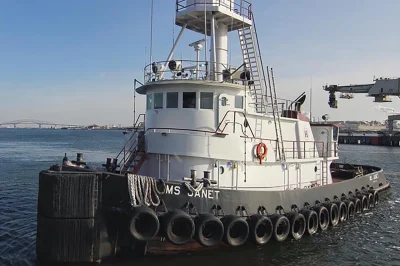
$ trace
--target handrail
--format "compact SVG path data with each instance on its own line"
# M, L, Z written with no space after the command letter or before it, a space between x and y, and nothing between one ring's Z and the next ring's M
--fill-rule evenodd
M238 13L238 14L247 18L250 19L252 18L251 3L245 0L240 0L240 5L239 3L235 3L235 1L230 1L229 5L226 4L220 0L211 2L207 2L203 0L194 0L192 4L187 5L187 0L176 0L176 12L178 12L192 6L201 5L221 6L227 8L231 11ZM183 3L186 2L186 4Z
M233 132L235 133L236 115L236 113L242 114L244 116L245 120L245 122L247 122L247 124L252 134L253 138L255 138L255 136L252 130L250 125L248 124L246 114L242 111L237 111L227 110L223 118L220 123L219 123L217 128L216 131L221 131L222 134L226 127L226 126L221 130L220 128L222 124L225 120L227 115L232 112L234 113L234 127ZM243 133L243 130L242 131Z

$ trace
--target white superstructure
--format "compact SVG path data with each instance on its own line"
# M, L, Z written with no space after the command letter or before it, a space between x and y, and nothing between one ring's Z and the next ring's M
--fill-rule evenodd
M197 61L173 60L176 43L166 61L154 62L144 68L144 85L136 89L137 93L145 94L147 103L146 108L144 128L136 130L121 152L119 159L122 174L129 171L153 177L179 181L190 176L191 170L196 170L198 176L202 177L204 171L209 171L211 179L216 181L219 188L246 190L275 190L298 189L318 185L332 184L329 168L331 162L337 158L337 147L338 127L327 124L310 125L307 117L300 112L301 101L294 102L276 99L275 84L270 72L264 71L256 33L251 4L247 1L219 0L177 0L176 24L182 27L177 43L186 28L207 37L191 44L197 54ZM228 66L228 35L229 31L238 31L244 64L240 66ZM262 148L258 151L266 157L260 159L257 153L257 147L263 142L267 148L267 153ZM203 47L211 47L206 61L200 61L200 54L208 51Z

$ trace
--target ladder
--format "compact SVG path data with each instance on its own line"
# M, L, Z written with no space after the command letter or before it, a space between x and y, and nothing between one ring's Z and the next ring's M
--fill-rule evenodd
M321 180L322 178L322 185L327 185L328 181L327 178L328 180L328 163L324 158L322 161L321 171L322 173Z
M124 146L118 155L117 158L121 156L120 163L120 173L122 174L131 173L136 174L139 170L145 160L147 155L145 152L145 144L144 131L140 131L134 133ZM131 145L130 140L135 140Z
M239 40L242 52L243 60L245 63L245 71L250 73L250 81L248 82L251 96L254 102L256 111L258 113L267 114L267 82L263 65L261 53L258 40L254 17L252 14L252 26L248 26L238 29ZM276 98L276 93L274 79L273 82L273 90L271 86L268 69L267 68L269 86L270 90L271 104L273 113L277 143L277 154L279 155L278 160L283 162L286 161L284 150L280 118L279 110ZM256 121L256 137L262 138L262 125Z
M276 91L273 72L272 67L271 69L271 79L270 77L270 71L268 67L267 66L267 71L269 87L270 91L271 105L273 114L277 144L277 154L279 157L278 161L279 160L282 162L286 161L283 139L282 134L281 124L279 110L278 104L277 102ZM272 78L272 87L271 84L271 80Z
M253 26L246 26L238 30L239 39L242 52L243 60L245 63L245 72L249 73L250 77L247 76L246 79L250 78L249 85L250 94L254 102L256 111L258 113L266 113L266 83L265 74L263 68L262 59L257 36L254 19L254 15L252 18Z

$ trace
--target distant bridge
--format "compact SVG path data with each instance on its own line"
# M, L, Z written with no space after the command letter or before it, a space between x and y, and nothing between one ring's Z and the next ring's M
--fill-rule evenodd
M5 122L1 122L0 125L0 127L7 126L12 126L16 129L17 125L38 125L39 129L40 128L43 126L51 126L65 128L85 128L85 126L79 125L72 125L68 124L56 123L45 121L30 119L24 119L20 120L17 120Z

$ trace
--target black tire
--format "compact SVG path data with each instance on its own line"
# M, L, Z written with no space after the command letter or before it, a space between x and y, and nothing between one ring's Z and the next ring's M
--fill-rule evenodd
M158 233L160 228L160 224L157 215L153 210L148 207L144 206L134 207L130 218L129 229L131 234L134 239L138 241L146 241L150 240L155 237Z
M376 191L371 191L371 192L373 196L374 207L379 204L379 193Z
M338 205L339 215L339 220L342 224L344 222L348 219L348 210L347 205L343 202L342 201L335 203Z
M285 214L285 216L289 219L290 225L290 234L292 238L296 240L300 240L304 234L306 227L306 221L304 215L300 213L294 212L290 212Z
M290 222L287 217L282 215L277 214L273 214L269 216L269 217L273 224L273 235L274 239L278 242L282 242L286 240L289 235L290 231Z
M299 212L302 213L304 215L306 222L306 226L305 233L309 235L312 235L316 233L318 229L319 225L318 220L318 215L314 210L304 209L303 209Z
M374 197L373 193L369 193L368 198L368 203L369 209L371 209L375 207L375 204Z
M318 217L318 221L319 227L321 230L322 231L327 230L330 221L329 218L329 212L327 208L321 205L313 208L313 210L317 213Z
M211 214L201 214L195 218L195 238L199 244L205 247L211 247L217 245L222 239L224 232L224 228L223 224L220 219Z
M348 220L349 220L355 217L356 211L355 205L353 201L347 200L342 201L346 204L348 212Z
M263 245L267 243L270 239L272 237L273 231L274 228L271 220L266 216L261 215L259 214L255 214L250 217L248 221L250 232L249 234L252 241L257 245Z
M339 210L337 204L333 203L324 203L324 206L328 209L329 215L329 220L332 227L337 226L337 225L339 222Z
M233 215L229 215L221 219L222 222L224 226L224 232L223 241L230 246L235 247L241 246L241 245L245 244L249 236L249 228L248 224L244 218L238 217Z
M350 199L354 204L355 208L355 213L358 214L362 213L362 209L361 200L355 197L354 197Z
M368 199L365 195L361 194L359 194L358 196L357 194L357 198L361 201L361 212L367 211L369 206L368 205Z
M193 221L189 214L181 210L174 210L176 211L169 212L161 217L160 218L163 235L172 243L176 245L182 245L186 243L192 239L194 235L195 231L195 226Z

